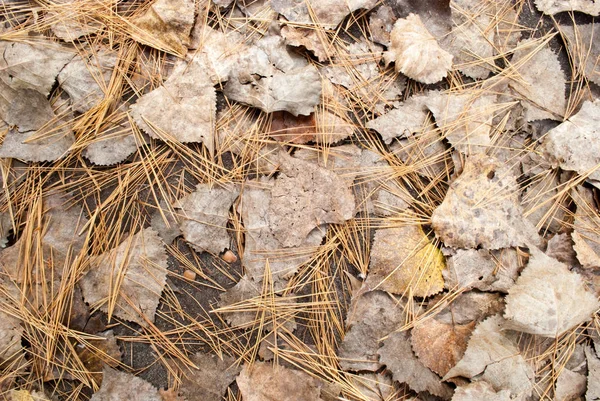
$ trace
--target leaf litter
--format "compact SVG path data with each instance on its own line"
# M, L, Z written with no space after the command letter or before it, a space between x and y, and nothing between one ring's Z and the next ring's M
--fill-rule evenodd
M597 142L598 91L597 6L593 1L500 0L392 1L226 0L4 2L0 31L0 170L2 186L0 193L0 398L71 400L355 400L564 400L597 398L600 229Z

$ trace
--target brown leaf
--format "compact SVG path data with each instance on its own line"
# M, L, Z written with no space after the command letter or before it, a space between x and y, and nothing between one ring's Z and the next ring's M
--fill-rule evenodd
M334 29L346 16L355 11L361 9L369 9L373 7L377 4L377 0L359 0L350 2L346 0L332 0L313 2L308 4L303 0L271 0L271 8L282 15L288 20L298 24L307 24L312 25L316 24L325 29Z
M581 24L579 23L572 26L568 25L560 25L560 31L565 37L570 55L574 60L573 65L583 69L583 72L588 79L600 86L600 44L597 38L600 37L600 25L596 24ZM600 7L598 7L598 13L600 13Z
M484 381L480 380L466 385L457 387L453 396L452 401L511 401L512 399L508 390L503 390L496 392L491 385Z
M235 365L235 358L228 356L221 358L213 354L197 353L189 359L199 368L183 368L183 374L180 392L186 401L221 401L224 395L226 390L236 377L241 370L241 367Z
M475 327L475 321L464 325L444 324L435 319L431 318L419 323L415 325L411 333L411 342L413 350L419 359L423 364L434 372L442 376L446 375L451 368L462 358L467 347L467 341Z
M140 401L161 401L161 398L156 388L149 383L140 378L128 373L120 372L111 368L106 367L104 370L102 384L99 390L91 397L90 401L110 401L117 400Z

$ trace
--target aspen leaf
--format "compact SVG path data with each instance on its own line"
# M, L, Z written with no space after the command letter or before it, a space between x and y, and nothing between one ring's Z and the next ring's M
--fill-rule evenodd
M314 0L310 1L300 0L271 0L271 8L282 15L289 21L299 24L317 24L325 29L334 29L346 16L355 11L361 9L369 9L373 7L377 4L377 0L336 0L318 1Z
M512 399L509 390L502 390L497 393L489 383L480 380L466 385L457 387L454 394L452 401L511 401Z
M416 95L403 102L397 107L371 121L367 122L367 127L376 131L381 135L385 143L390 144L394 138L406 138L422 130L428 121L428 112L425 104L426 96L420 95Z
M102 384L99 390L91 397L90 401L108 401L119 400L142 401L162 401L157 389L149 383L140 378L128 373L118 371L108 367L104 367L103 374Z
M535 4L538 10L548 15L551 15L567 11L577 11L596 16L600 15L600 3L594 0L535 0Z
M574 64L580 68L583 66L583 72L588 79L600 86L600 43L597 39L600 35L600 25L596 24L576 24L572 26L565 25L560 27L560 32L565 36L569 50L570 55L574 58ZM600 4L597 8L597 12L600 13Z

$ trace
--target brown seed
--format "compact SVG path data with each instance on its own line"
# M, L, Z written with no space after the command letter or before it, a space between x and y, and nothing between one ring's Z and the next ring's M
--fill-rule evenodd
M184 271L183 275L185 279L193 281L194 280L195 280L197 274L193 271L188 269Z
M225 262L229 263L233 263L237 261L237 257L236 256L231 250L227 250L221 257Z

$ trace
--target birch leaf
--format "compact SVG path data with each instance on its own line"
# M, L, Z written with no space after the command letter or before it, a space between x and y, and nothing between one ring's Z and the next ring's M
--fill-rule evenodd
M500 315L495 315L482 322L477 326L470 339L464 357L445 375L444 380L460 376L472 378L483 373L482 378L491 384L495 391L509 390L512 397L523 395L528 396L532 392L534 374L533 370L520 353L516 345L516 334L503 332L503 327L505 322Z
M204 68L200 63L193 61L189 64L181 60L175 66L172 74L162 86L139 98L135 104L131 106L131 114L137 125L152 137L168 141L172 140L184 143L191 142L203 142L212 155L214 148L214 124L216 117L216 92Z
M451 388L447 385L441 382L441 378L434 373L421 363L413 353L407 334L403 332L396 332L391 334L384 340L383 345L378 352L382 363L386 365L387 369L391 371L395 380L401 383L406 383L413 390L417 392L426 391L436 396L448 399L452 394Z
M373 8L377 4L377 0L338 0L318 1L292 0L271 0L271 8L282 15L289 21L299 24L317 25L329 30L333 29L348 15L356 10Z
M594 0L535 0L535 4L538 10L547 15L553 15L561 12L570 11L577 11L596 16L600 15L600 3Z
M144 380L131 374L122 372L106 367L104 368L103 373L102 385L99 390L91 397L90 401L111 401L118 400L141 401L160 401L162 400L156 388Z
M444 284L442 276L442 270L446 264L441 251L430 242L420 226L410 225L401 227L381 229L377 230L371 251L369 273L364 284L369 288L382 290L397 294L406 294L410 293L418 297L426 297L442 291Z
M557 56L549 47L534 46L537 42L525 41L520 41L511 61L512 66L519 74L518 79L510 80L509 87L517 93L517 98L523 99L525 107L525 117L527 121L546 119L562 119L566 112L566 102L565 93L566 81Z
M231 240L226 226L229 219L229 210L239 194L239 190L235 187L225 188L212 187L207 184L198 184L195 191L177 202L177 208L181 211L180 222L180 227L185 239L199 252L207 252L217 255L230 246Z
M114 315L125 320L136 322L143 327L147 327L150 322L154 322L155 313L158 306L162 290L166 283L167 267L167 256L165 248L158 235L152 228L146 228L124 240L119 246L92 260L90 269L80 282L85 301L93 307L108 312L108 302L114 302Z
M551 162L554 167L560 167L565 170L574 171L581 175L586 177L596 186L600 186L600 171L597 167L600 163L600 99L593 102L585 101L579 112L547 133L542 144L542 150L547 160Z
M391 33L391 42L390 49L385 56L387 63L394 62L396 71L401 72L408 77L422 83L429 84L438 82L445 78L452 65L452 55L442 49L436 40L427 29L418 15L412 13L406 18L397 20Z
M581 276L568 270L567 266L547 256L538 250L532 250L532 256L516 283L509 291L506 301L505 317L508 327L528 333L554 338L584 322L590 319L593 313L600 308L600 304L594 295L588 291Z
M491 385L484 381L480 380L463 386L458 386L455 391L452 401L511 401L512 399L508 390L503 390L496 392Z
M433 213L431 221L437 236L448 246L463 248L475 248L480 246L486 249L506 248L539 241L537 233L533 225L523 217L520 205L516 178L507 165L502 164L492 157L483 155L469 157L462 173L451 185L443 202Z
M142 43L155 47L169 50L173 50L178 53L184 55L187 51L186 47L189 43L189 37L194 24L195 10L195 2L192 0L155 0L145 13L133 19L133 24L140 28L142 32L137 32L134 38Z
M320 384L318 381L302 371L292 369L281 366L274 366L269 363L256 362L250 366L245 364L236 381L244 401L284 400L289 401L318 401L320 398Z
M240 54L232 71L231 76L224 88L224 94L231 99L260 109L268 113L276 111L287 111L294 115L309 115L320 102L321 98L321 81L317 68L311 65L302 57L293 53L286 48L283 37L275 36L266 36L257 42L255 46Z
M199 369L183 367L183 374L180 392L187 401L221 401L227 389L242 369L235 365L235 359L229 356L225 356L221 359L217 355L201 353L197 353L189 358Z
M574 58L574 65L581 69L587 78L598 85L600 85L600 43L597 39L600 35L600 25L596 24L576 24L572 26L561 26L560 31L565 36L569 50L570 55ZM600 14L600 4L597 7Z

